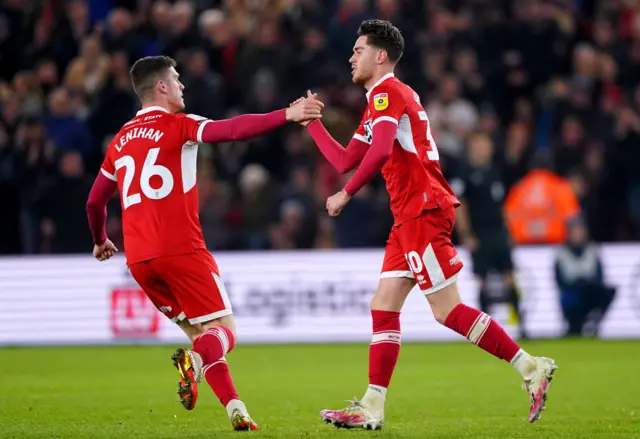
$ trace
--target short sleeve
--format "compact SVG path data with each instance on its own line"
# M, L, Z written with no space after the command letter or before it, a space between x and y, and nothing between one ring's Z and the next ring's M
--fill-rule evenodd
M406 105L402 93L395 87L383 84L374 89L369 106L371 113L372 128L377 123L384 121L392 122L398 124L405 111Z
M114 162L112 157L113 153L112 153L114 146L113 141L107 146L105 157L101 166L100 170L103 175L113 181L117 181L116 172Z
M184 115L180 115L178 121L184 142L195 142L202 143L202 133L205 126L210 120L201 116L193 114L188 114Z

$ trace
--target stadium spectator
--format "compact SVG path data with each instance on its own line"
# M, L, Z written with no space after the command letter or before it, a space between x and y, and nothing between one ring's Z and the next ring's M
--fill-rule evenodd
M68 65L80 52L81 42L84 38L92 34L94 30L94 24L91 20L89 8L86 0L70 0L64 9L56 12L64 14L57 24L52 23L49 18L53 11L43 11L41 22L39 25L44 29L37 29L37 32L46 34L50 38L48 43L53 45L54 54L46 53L47 58L54 58L57 62L57 66L60 71L65 71ZM38 47L47 47L43 41L38 43ZM37 35L36 39L45 38Z
M100 39L95 36L88 36L83 39L81 46L80 56L76 57L70 64L66 71L64 82L67 87L78 89L88 96L92 96L100 89L104 86L109 72L109 57L102 52L102 45Z
M600 323L604 317L615 295L615 288L607 286L604 281L604 273L597 246L590 242L585 225L582 219L578 217L570 221L568 227L568 241L558 249L555 264L556 283L560 291L560 304L567 324L566 335L571 336L580 336L584 334L597 335Z
M46 136L60 149L66 151L76 151L87 157L94 153L94 145L92 141L91 136L84 122L74 114L74 104L73 97L67 89L61 87L52 91L49 97L49 113L46 123Z
M568 180L546 168L546 160L538 156L536 166L511 188L504 204L504 208L508 226L513 242L517 244L559 244L565 241L567 233L566 222L578 215L580 211L578 200L574 191Z
M45 192L39 203L41 233L44 239L40 248L42 253L80 253L88 246L92 245L91 233L85 229L86 215L83 205L86 201L92 185L92 181L85 172L82 156L77 151L66 151L59 161L59 176L51 187Z
M258 164L250 164L241 171L239 178L239 183L241 199L238 207L239 224L246 235L247 242L243 245L250 249L264 249L268 247L267 229L274 214L274 208L277 204L277 186L265 168Z
M182 82L185 86L184 94L185 102L194 113L212 119L221 119L224 113L224 106L225 102L223 86L224 87L223 78L218 74L209 70L208 66L209 62L207 53L202 49L195 49L187 56L186 69Z

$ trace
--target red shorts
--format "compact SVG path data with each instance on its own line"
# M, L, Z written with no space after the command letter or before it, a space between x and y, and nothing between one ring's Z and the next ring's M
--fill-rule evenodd
M434 210L426 212L420 217L414 218L393 227L385 248L385 255L381 272L381 278L394 278L403 277L415 279L425 295L433 293L455 282L458 274L464 265L451 241L455 220L455 208L451 207L443 210Z
M218 267L211 254L207 250L202 249L186 254L160 257L130 265L130 272L154 305L163 313L174 322L187 318L191 324L200 323L226 316L232 314L231 304L223 283L219 276Z

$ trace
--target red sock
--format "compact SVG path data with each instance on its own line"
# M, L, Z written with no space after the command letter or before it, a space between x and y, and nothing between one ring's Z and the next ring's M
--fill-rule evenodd
M227 353L232 351L235 345L235 338L231 330L224 326L217 326L210 328L194 340L194 347L193 351L199 354L203 361L203 366L214 362L222 358Z
M224 407L232 400L239 399L238 395L233 383L225 357L214 362L203 367L203 373L206 380Z
M488 315L476 309L470 307L464 304L460 303L448 315L444 323L445 326L455 331L483 349L488 352L499 358L510 362L520 349L519 345L505 332L503 328Z
M372 310L373 330L372 341L370 345L369 362L369 384L380 386L386 388L388 387L399 355L401 345L400 318L400 312Z

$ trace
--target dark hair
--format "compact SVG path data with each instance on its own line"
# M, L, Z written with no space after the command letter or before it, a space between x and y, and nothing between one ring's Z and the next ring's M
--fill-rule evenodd
M157 81L167 74L169 69L177 65L175 60L170 57L164 56L150 56L139 59L135 62L130 71L130 75L134 90L140 99L148 96L152 91Z
M394 63L398 61L403 54L405 45L403 36L398 28L388 21L376 19L366 20L361 23L357 33L358 37L366 36L368 44L386 51L390 60Z

